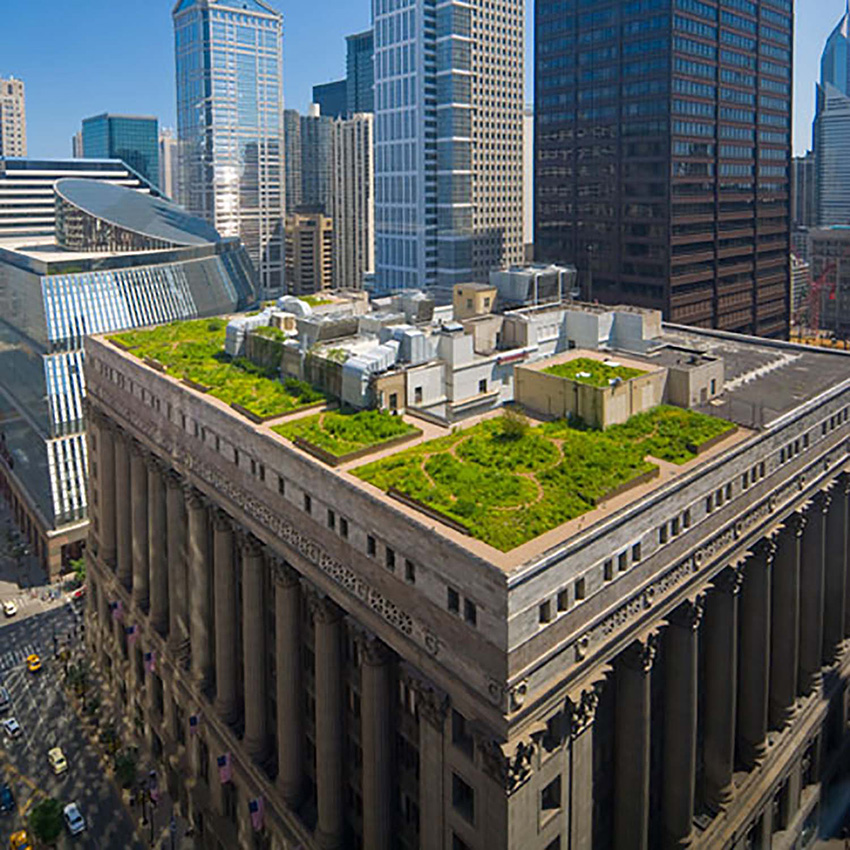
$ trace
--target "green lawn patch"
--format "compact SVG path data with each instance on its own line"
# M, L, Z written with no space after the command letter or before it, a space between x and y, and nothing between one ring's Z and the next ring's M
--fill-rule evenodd
M298 296L299 300L303 301L312 307L317 307L333 303L335 299L314 295L306 295L304 296Z
M277 426L272 430L290 440L301 439L338 458L369 449L376 449L384 444L403 437L422 432L399 417L383 411L360 411L324 412Z
M577 358L570 361L545 368L543 372L599 388L610 386L610 380L618 379L623 382L647 373L643 370L621 366L607 365L599 361L588 358Z
M228 404L236 404L258 417L263 419L287 413L321 401L326 397L304 382L289 378L281 381L276 370L262 368L243 358L230 359L224 351L226 320L217 318L172 323L148 330L132 331L111 336L110 340L123 346L140 358L149 358L162 364L168 374L209 388L209 394Z

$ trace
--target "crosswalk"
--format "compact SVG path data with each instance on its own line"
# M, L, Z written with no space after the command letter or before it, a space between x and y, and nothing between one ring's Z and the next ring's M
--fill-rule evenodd
M0 652L0 677L3 674L23 665L27 657L31 654L43 654L40 647L34 643L24 643Z

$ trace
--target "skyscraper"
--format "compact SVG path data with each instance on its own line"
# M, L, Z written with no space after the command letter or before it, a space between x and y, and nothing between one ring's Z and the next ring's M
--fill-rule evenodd
M329 118L337 118L344 117L347 113L347 81L343 79L323 84L315 85L312 90L312 101L319 106L322 114Z
M23 81L13 77L5 78L0 77L0 156L17 157L26 157L27 151L26 117L25 98L25 87Z
M284 113L285 166L286 210L287 215L294 213L302 204L301 143L301 117L297 110L287 109Z
M155 117L104 114L82 120L82 156L86 158L107 159L120 159L153 185L160 187L159 160L159 141L158 122Z
M816 114L813 133L817 174L816 187L818 223L823 226L850 224L850 7L826 41L821 62L821 78L817 90Z
M382 291L425 286L448 290L454 283L486 279L490 270L522 261L523 1L519 0L474 0L472 4L415 0L404 5L373 2L376 135L376 287Z
M724 5L686 0L672 5L599 0L591 10L578 2L539 0L536 11L535 77L536 137L535 188L535 257L574 262L583 273L586 298L660 308L671 321L779 337L788 335L790 135L793 4L787 0L742 0Z
M177 168L178 164L177 151L177 142L173 130L165 128L160 131L159 138L159 187L167 198L175 198L178 181Z
M361 33L351 35L346 37L347 49L347 108L349 114L374 111L374 37L372 29Z
M176 45L178 134L180 155L179 201L192 213L212 223L223 236L240 236L257 268L262 290L266 296L283 291L283 218L285 210L285 184L283 146L282 15L264 0L180 0L173 9Z
M333 284L336 289L363 288L364 276L373 274L375 257L374 240L374 116L370 113L359 113L333 123L332 206L333 226Z
M792 211L791 220L793 228L810 227L817 224L816 191L816 159L813 151L808 151L804 156L792 158Z
M300 117L301 173L301 204L330 216L333 125L333 118L322 114L318 104L311 104L307 115Z

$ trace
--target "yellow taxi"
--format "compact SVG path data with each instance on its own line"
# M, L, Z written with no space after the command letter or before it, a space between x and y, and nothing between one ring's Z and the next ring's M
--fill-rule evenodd
M52 770L55 775L60 775L68 770L68 764L63 752L59 746L48 751L48 761Z
M11 835L9 846L10 850L31 850L32 845L31 844L26 831L19 831Z
M35 654L30 654L26 659L28 671L32 673L35 673L41 670L42 666L42 662L39 655Z

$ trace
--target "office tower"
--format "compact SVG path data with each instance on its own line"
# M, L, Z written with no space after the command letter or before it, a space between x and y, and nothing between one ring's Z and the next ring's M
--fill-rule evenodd
M810 227L817 224L816 193L816 162L814 153L810 151L803 156L792 158L792 213L791 220L793 228Z
M318 104L311 104L306 115L300 117L301 171L301 206L319 210L329 216L331 208L331 190L333 118L322 114Z
M264 297L283 291L283 219L285 212L285 183L283 145L283 116L282 15L263 0L246 0L237 4L224 0L184 0L176 5L173 13L176 45L178 135L181 173L178 200L188 211L212 223L223 236L240 237L256 267Z
M83 416L86 392L82 372L84 335L216 314L249 306L256 297L252 266L238 240L222 240L208 224L187 215L182 209L144 192L90 178L55 179L55 235L10 234L0 230L0 488L13 507L13 515L38 560L52 579L67 571L69 559L79 557L88 526L87 461Z
M791 268L791 292L792 318L795 322L801 319L806 297L809 293L809 289L811 268L809 262L793 253L790 258Z
M296 211L302 204L301 143L301 115L295 110L287 109L284 113L285 165L286 199L286 211L288 215Z
M535 56L536 155L535 167L535 257L574 262L583 274L585 298L659 308L670 321L774 337L787 337L789 314L789 195L792 44L792 4L787 0L747 0L730 5L700 2L659 5L598 0L591 13L577 3L543 0L537 4Z
M376 288L384 290L438 286L445 295L456 282L486 281L490 270L522 262L522 229L523 3L519 0L481 0L468 4L416 0L403 4L373 3L376 136Z
M347 83L345 79L314 86L312 92L312 101L320 107L321 114L329 118L337 118L344 117L347 113Z
M55 229L55 182L63 178L90 179L134 189L140 192L159 195L158 191L120 160L76 160L6 159L0 158L0 239L11 237L22 239L33 237L53 237Z
M511 312L499 357L472 357L473 327L416 328L437 335L441 359L383 375L398 400L432 392L449 360L466 361L455 389L472 369L510 377L523 398L562 405L582 396L650 407L625 434L572 429L556 421L506 440L498 416L457 422L452 432L398 410L392 422L414 426L407 445L369 444L341 467L334 453L371 438L369 429L334 434L317 423L320 409L299 430L281 402L273 429L143 361L150 334L135 335L136 352L95 336L85 340L94 506L87 556L86 654L125 728L121 740L138 744L168 788L177 790L201 848L419 848L423 850L635 850L805 847L839 820L845 801L850 622L847 618L850 386L844 353L661 326L660 317L632 308L606 310L554 304ZM381 328L391 342L349 360L337 339L306 336L303 358L320 362L329 382L382 369L412 329ZM301 321L306 334L356 325L349 316ZM252 829L251 802L264 800L263 836ZM278 333L256 328L256 352L268 351ZM608 369L622 376L618 387L590 385ZM664 386L680 407L652 409ZM587 347L580 355L567 346L576 333ZM536 522L511 521L521 504ZM703 410L739 426L696 418Z
M0 157L25 157L27 153L27 140L25 90L24 82L13 77L5 78L0 77Z
M534 123L534 106L526 106L523 113L523 237L525 260L529 261L533 260L534 221Z
M165 196L172 199L176 197L176 192L178 184L178 168L177 141L173 130L164 128L159 133L159 186Z
M842 225L833 225L808 229L808 253L806 258L810 265L812 281L817 282L816 293L812 293L807 305L808 324L812 329L830 331L837 338L846 340L850 334L850 228Z
M83 157L99 159L120 159L151 184L160 188L159 157L159 143L158 120L152 117L105 114L82 120L82 143Z
M310 295L333 287L334 255L334 224L332 219L318 210L309 212L302 206L302 212L297 212L287 217L285 249L286 253L286 277L287 293L294 295Z
M333 227L333 284L336 289L363 288L364 276L373 274L375 257L374 240L374 116L370 113L358 113L347 119L334 122L333 129L332 209Z
M76 132L72 138L71 148L72 150L72 158L84 158L83 149L82 130Z
M347 95L347 113L352 114L374 111L374 37L372 29L364 32L348 36L346 40L347 50L346 72Z

